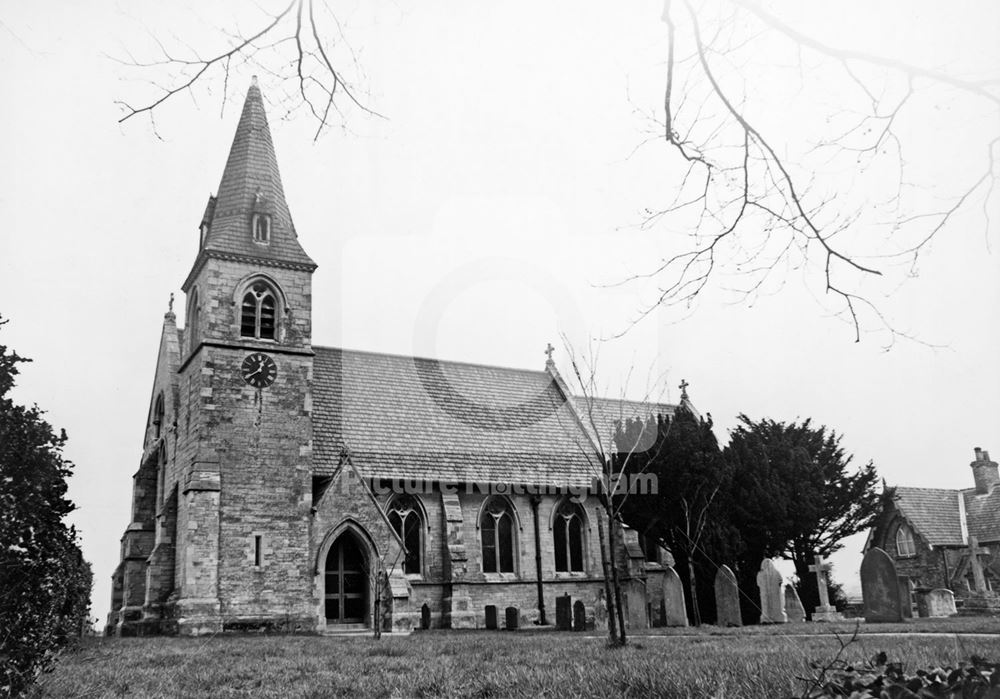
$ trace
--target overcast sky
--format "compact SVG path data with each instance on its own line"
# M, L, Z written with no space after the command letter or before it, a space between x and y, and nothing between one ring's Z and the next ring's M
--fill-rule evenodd
M388 119L346 110L346 128L334 128L313 143L314 123L273 103L269 111L287 198L303 247L320 266L314 277L314 344L542 369L546 342L557 345L556 362L567 370L562 335L576 348L599 347L598 373L609 394L676 400L682 378L699 410L712 413L722 443L739 413L782 420L811 418L836 430L859 464L872 460L889 484L951 488L970 487L973 446L1000 451L1000 385L997 245L998 198L974 198L920 257L915 278L867 288L894 325L922 341L897 341L888 352L885 332L864 335L860 344L804 270L790 269L750 303L733 296L722 278L691 307L653 314L614 341L655 293L656 280L609 288L605 286L650 269L681 239L678 230L663 226L641 231L642 210L668 203L680 164L661 141L642 145L652 128L643 114L661 115L666 32L657 0L622 4L559 2L346 3L333 5L362 71L350 70L368 104ZM0 340L33 360L19 378L16 399L39 404L71 437L65 454L77 464L70 488L86 557L95 569L94 615L106 615L120 537L130 517L131 477L139 464L160 329L170 293L177 293L195 257L199 217L219 181L253 68L240 66L232 76L223 110L222 82L166 103L156 114L156 133L142 117L120 125L117 100L139 101L151 93L148 74L121 66L112 57L157 58L153 34L169 45L214 46L220 25L249 32L261 24L259 10L218 4L79 2L26 3L0 0L0 221L0 312L7 319ZM838 47L876 52L963 78L998 77L1000 4L983 2L807 3L771 8L797 29ZM929 201L947 200L979 178L1000 122L995 104L917 80L915 109L901 124L907 163ZM747 102L777 144L809 141L817 113L858 108L857 92L832 90L822 66L806 55L804 71L786 65L788 42L754 30L756 64L749 66ZM835 577L855 590L861 538L835 558ZM264 97L277 102L282 86L262 71ZM882 196L877 183L831 204ZM817 171L839 184L853 174Z

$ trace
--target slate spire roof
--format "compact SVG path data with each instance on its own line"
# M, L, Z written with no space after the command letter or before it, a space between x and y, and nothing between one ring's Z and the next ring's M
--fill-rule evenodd
M277 263L291 263L315 268L315 264L299 244L283 189L274 146L265 111L262 95L255 77L248 91L217 194L210 202L205 214L209 228L203 251L239 255ZM251 221L254 213L271 215L271 239L267 245L254 242L251 230Z

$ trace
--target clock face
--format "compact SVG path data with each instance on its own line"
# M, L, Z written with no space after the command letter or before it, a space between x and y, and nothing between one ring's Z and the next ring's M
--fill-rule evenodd
M267 355L259 352L248 355L244 360L241 369L241 374L244 381L251 386L258 388L264 388L270 386L276 378L277 374L277 368L273 359Z

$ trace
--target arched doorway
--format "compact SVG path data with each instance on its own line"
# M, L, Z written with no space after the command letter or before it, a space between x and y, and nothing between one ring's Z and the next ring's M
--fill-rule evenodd
M349 532L345 532L334 541L327 554L325 568L325 616L328 624L349 623L362 623L366 620L368 607L368 583L367 560L361 545L355 536Z

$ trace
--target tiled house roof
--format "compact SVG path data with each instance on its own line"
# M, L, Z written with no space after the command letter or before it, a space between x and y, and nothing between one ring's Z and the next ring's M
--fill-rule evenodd
M589 486L596 472L592 449L561 389L547 372L523 370L329 348L315 347L314 374L314 462L317 475L331 474L336 467L341 449L346 446L360 472L369 477L419 479L457 483L518 483L551 486Z
M977 495L975 489L958 490L905 487L896 487L896 508L929 544L936 546L963 546L967 544L967 534L975 535L981 542L1000 541L1000 488L993 488L989 494ZM967 531L963 534L963 510ZM959 501L961 497L963 501L961 508Z
M275 152L260 90L255 82L249 89L216 197L210 200L205 213L205 220L210 227L204 250L311 266L316 266L299 244L283 190ZM250 232L251 220L253 213L264 213L271 215L271 242L267 245L255 243Z
M976 535L980 543L993 542L1000 542L1000 486L994 486L988 494L977 494L975 489L963 490L969 533Z

